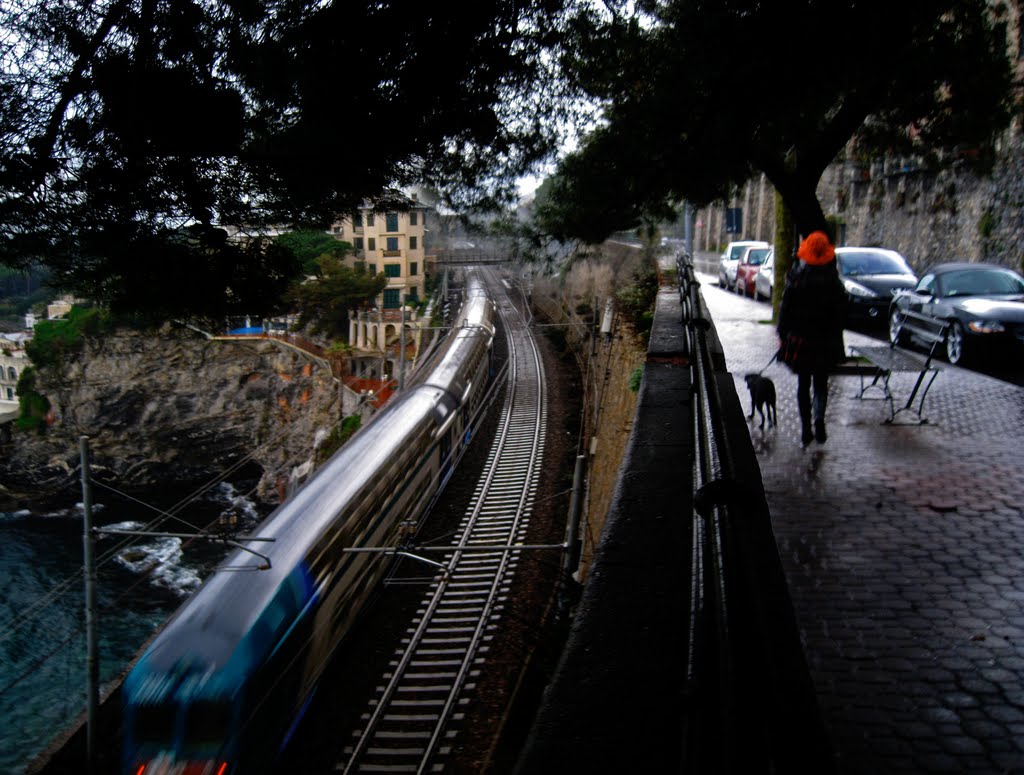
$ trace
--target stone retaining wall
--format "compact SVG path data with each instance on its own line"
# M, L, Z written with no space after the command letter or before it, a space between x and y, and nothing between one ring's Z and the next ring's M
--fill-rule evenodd
M826 215L835 218L839 224L837 238L839 244L884 246L900 251L918 272L936 262L952 260L985 261L1024 270L1024 135L1017 129L1009 131L996 147L996 158L989 171L973 149L960 149L951 156L945 168L929 170L918 157L892 157L862 165L851 160L831 165L825 172L818 187L818 196ZM697 212L694 246L697 251L718 251L729 240L756 239L774 240L774 209L764 203L774 201L774 190L761 176L749 182L729 206L743 207L743 233L725 234L724 203L718 203Z

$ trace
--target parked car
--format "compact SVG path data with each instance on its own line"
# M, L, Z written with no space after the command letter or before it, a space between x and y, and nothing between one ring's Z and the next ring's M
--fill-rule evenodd
M720 257L718 285L723 288L733 288L735 283L736 269L740 257L746 247L769 247L768 243L761 241L749 241L742 241L730 242Z
M896 251L870 247L836 247L837 267L847 292L848 304L847 322L852 325L878 326L884 330L890 305L895 292L915 288L918 279L904 257Z
M999 352L1015 351L1016 358L1024 348L1024 277L1015 271L990 264L955 262L936 265L928 270L914 289L899 293L892 301L889 318L890 341L899 344L905 334L900 331L902 311L909 310L925 316L950 323L945 344L947 360L953 364L960 364L977 356Z
M755 278L755 298L771 300L773 292L774 280L774 251L772 248L764 261L759 268Z
M733 287L735 291L745 296L755 296L754 282L761 265L772 251L771 247L747 247L742 253L736 267L736 279Z

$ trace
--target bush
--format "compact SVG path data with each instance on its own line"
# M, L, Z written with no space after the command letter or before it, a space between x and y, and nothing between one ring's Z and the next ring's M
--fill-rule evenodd
M36 391L36 377L35 370L31 367L26 367L22 372L17 385L20 414L15 424L19 429L43 433L46 428L46 419L52 406L46 396Z
M351 415L344 418L340 424L334 428L321 444L317 451L317 465L321 464L330 458L361 426L361 419L359 415Z
M643 367L636 367L630 375L629 382L629 387L632 392L638 392L641 385L643 373Z
M65 320L41 320L35 327L33 337L26 345L26 352L30 359L38 368L48 368L57 366L62 363L67 356L79 350L82 346L86 337L99 335L111 329L113 325L110 316L101 309L73 307Z
M617 302L626 320L637 335L643 337L649 334L653 320L653 313L658 290L658 278L654 267L646 263L633 274L633 283L619 291L616 295Z

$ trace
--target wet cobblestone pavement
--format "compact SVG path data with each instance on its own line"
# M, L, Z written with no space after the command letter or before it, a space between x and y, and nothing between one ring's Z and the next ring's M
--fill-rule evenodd
M779 427L762 430L750 424L776 537L819 702L836 749L839 773L1024 773L1024 473L1021 434L1024 424L1024 389L940 362L941 370L926 399L926 425L889 425L884 401L857 399L861 380L855 375L832 376L827 416L828 442L802 448L795 397L796 380L783 365L773 364L763 372L777 384ZM750 408L743 374L763 369L777 346L768 305L718 289L712 276L700 275L704 295L745 410ZM915 374L895 374L891 382L898 406L914 386ZM855 332L846 332L846 345L877 343Z

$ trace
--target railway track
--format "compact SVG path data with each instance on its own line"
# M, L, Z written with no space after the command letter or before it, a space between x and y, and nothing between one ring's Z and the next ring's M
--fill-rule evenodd
M463 712L488 654L488 642L500 621L521 552L531 549L524 541L542 465L546 423L545 379L541 357L529 327L503 291L492 283L508 344L509 357L508 384L496 435L470 504L450 545L429 560L438 568L415 617L352 738L335 770L347 773L386 772L443 772L459 730Z

